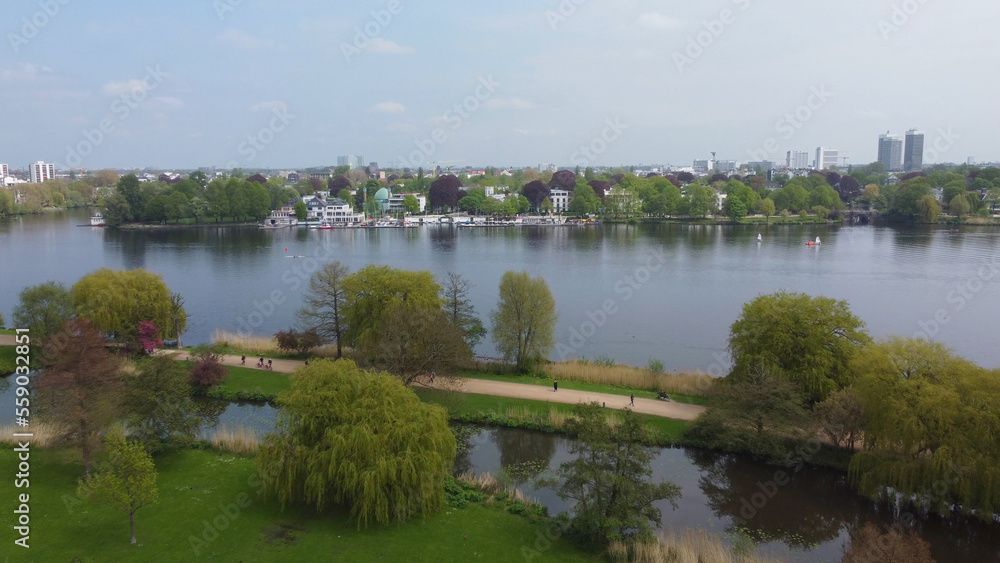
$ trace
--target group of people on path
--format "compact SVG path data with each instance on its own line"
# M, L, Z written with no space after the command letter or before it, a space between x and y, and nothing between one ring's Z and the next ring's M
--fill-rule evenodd
M257 368L268 370L272 370L273 368L271 359L267 359L266 362L264 357L260 357L256 365ZM241 355L241 365L246 365L246 355Z

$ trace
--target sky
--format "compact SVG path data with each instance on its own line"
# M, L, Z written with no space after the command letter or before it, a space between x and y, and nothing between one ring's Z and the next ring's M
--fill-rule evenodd
M503 2L266 0L173 0L169 2L54 0L7 0L0 5L0 107L5 134L0 142L0 161L17 170L38 159L76 168L142 168L189 169L203 166L288 169L333 165L339 155L356 154L385 166L485 166L690 164L696 158L783 161L787 150L814 151L820 146L838 149L848 165L876 161L878 134L918 128L926 134L926 162L1000 161L998 88L1000 3L993 0L848 0L809 3L789 0L714 0L707 2L623 0L512 0Z

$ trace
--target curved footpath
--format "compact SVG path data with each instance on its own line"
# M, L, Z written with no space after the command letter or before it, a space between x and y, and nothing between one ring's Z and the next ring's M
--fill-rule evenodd
M457 389L452 385L438 385L422 383L423 387L455 390L464 393L506 397L554 403L573 404L584 402L596 402L604 404L608 408L620 409L629 408L629 396L565 389L554 391L548 387L536 385L522 384L465 378ZM634 412L667 418L688 421L694 420L707 409L702 406L682 403L636 398L634 407L631 407ZM303 361L279 359L272 361L273 372L290 374L304 365ZM226 355L221 357L222 364L241 367L241 356ZM186 360L191 359L187 353L163 350L159 353L171 354L176 360ZM248 356L245 367L254 369L258 358Z
M16 346L16 341L14 335L0 334L0 346Z

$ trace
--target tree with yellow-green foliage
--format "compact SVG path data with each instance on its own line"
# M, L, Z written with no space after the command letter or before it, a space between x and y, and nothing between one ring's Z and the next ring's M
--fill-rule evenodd
M913 497L920 508L947 514L955 504L964 512L989 520L1000 510L1000 408L1000 395L996 391L1000 373L982 368L953 354L941 345L918 339L893 338L864 347L851 361L851 371L856 380L852 386L864 412L864 448L851 460L850 473L862 493L877 498Z
M158 492L156 485L157 473L151 457L140 443L128 442L120 432L113 432L108 434L105 441L108 454L104 467L96 473L87 477L79 486L78 493L81 497L88 498L127 514L130 520L131 544L137 544L135 529L135 514L141 507L157 502Z
M345 344L351 346L376 342L380 338L379 327L384 313L394 306L405 302L410 308L441 308L442 302L440 296L441 288L430 271L410 271L394 269L388 266L369 265L343 278L342 284L344 299L342 314L346 329L343 335Z
M292 378L292 390L279 398L280 411L276 433L266 436L256 459L267 493L277 497L282 505L303 504L322 512L337 506L347 507L359 528L374 522L381 524L406 521L416 515L430 515L444 506L444 482L455 459L456 443L448 424L446 411L442 407L424 403L398 379L389 374L362 371L350 360L320 360L298 370Z
M134 349L137 342L139 321L152 322L161 332L161 336L176 336L175 332L183 332L186 325L186 312L171 297L171 293L160 276L143 269L117 271L109 269L102 269L81 278L70 290L77 313L88 320L102 332L113 336L115 341L125 344L127 348Z
M553 296L545 280L540 277L532 278L527 271L519 272L508 271L501 278L497 308L492 314L492 335L497 348L507 361L513 362L521 372L525 372L535 363L546 360L555 344L554 333L555 325L558 317Z
M849 384L849 362L854 353L871 340L865 329L865 324L851 312L847 302L823 297L813 297L806 294L779 292L774 294L761 296L744 306L741 316L731 327L729 348L734 364L730 378L747 377L752 370L762 367L797 384L814 401L819 401Z

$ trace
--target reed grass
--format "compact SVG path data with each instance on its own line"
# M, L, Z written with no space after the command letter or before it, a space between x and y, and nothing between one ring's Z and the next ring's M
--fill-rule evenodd
M521 490L515 487L506 487L495 477L489 473L478 474L472 473L463 473L457 477L459 481L465 482L473 485L486 495L492 498L501 493L505 492L510 500L514 502L519 502L525 505L536 505L540 504L537 500L524 494Z
M218 450L240 455L255 455L260 447L261 436L254 430L243 427L232 428L226 427L220 427L213 434L209 440L213 447Z
M64 428L56 425L32 422L31 428L21 428L10 425L0 426L0 444L15 445L16 447L18 438L13 437L13 433L20 433L29 432L33 434L30 440L33 448L45 449L59 446L59 442L65 433ZM23 442L23 438L19 439Z
M765 557L757 553L739 553L727 544L718 536L702 530L689 529L678 534L672 531L666 535L660 535L657 541L648 543L639 543L616 541L609 546L608 553L611 561L617 563L778 563L782 560Z
M243 351L268 356L274 356L281 353L276 340L273 336L265 336L235 333L222 329L216 329L213 333L211 339L212 344Z
M703 372L657 373L648 369L619 365L610 365L579 361L569 361L547 364L544 369L549 376L560 380L611 385L635 389L643 389L688 395L704 396L710 388L714 380L712 376Z

